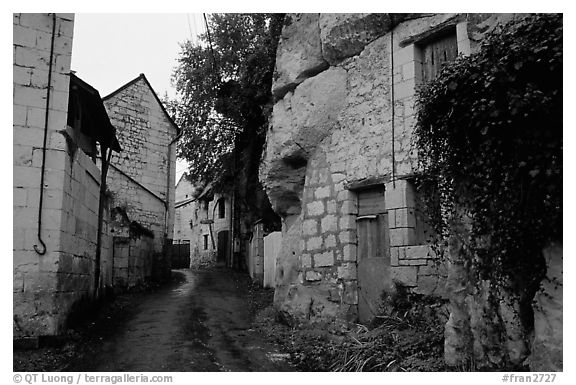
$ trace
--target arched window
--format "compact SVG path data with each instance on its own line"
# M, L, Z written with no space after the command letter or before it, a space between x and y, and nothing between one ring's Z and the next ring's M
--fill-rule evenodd
M221 218L225 218L226 213L226 209L225 204L226 200L223 198L222 198L218 200L218 218L223 219Z

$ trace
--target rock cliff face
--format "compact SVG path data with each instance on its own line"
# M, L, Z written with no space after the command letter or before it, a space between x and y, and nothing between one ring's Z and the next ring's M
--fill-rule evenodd
M534 316L534 335L531 347L531 355L528 360L532 371L563 371L563 248L561 244L553 244L543 251L547 266L547 273L533 302Z
M414 113L415 90L422 83L423 49L434 36L454 33L459 54L469 54L478 48L484 34L498 24L509 20L514 15L418 14L295 14L287 17L278 49L273 91L275 102L264 155L260 168L260 178L274 209L282 218L282 247L278 256L275 299L276 308L288 319L306 319L312 321L357 321L362 292L358 266L359 240L357 223L361 190L367 185L383 190L388 221L386 234L389 238L389 281L383 286L392 288L396 283L420 294L449 297L451 314L446 329L446 359L449 364L462 365L457 357L470 357L485 367L495 367L503 362L522 363L530 352L531 344L526 332L520 325L518 302L506 293L495 292L487 281L470 283L471 274L462 263L458 243L452 245L453 257L448 263L438 264L422 233L423 221L417 210L418 195L411 182L415 156L411 148ZM560 302L538 298L545 308L536 315L536 330L542 338L537 336L532 344L532 352L540 351L532 363L533 367L554 368L548 363L539 366L548 351L559 356L548 341L562 340L551 330L561 322L561 295ZM492 306L495 294L508 298L496 307Z
M518 296L487 280L477 280L477 276L469 262L472 258L468 253L468 225L464 223L455 223L452 227L452 235L449 242L449 248L447 290L450 301L450 315L445 327L445 359L448 365L463 368L470 367L475 369L510 368L522 366L529 353L530 328L522 322L523 311Z
M412 169L413 157L410 153L410 140L414 116L413 101L418 75L414 68L418 60L415 47L399 47L402 39L423 31L430 25L443 23L451 15L379 14L288 14L278 49L275 76L272 89L275 100L260 177L274 209L283 219L283 247L278 258L276 300L277 307L288 315L314 320L343 319L354 320L357 314L358 288L356 262L357 246L356 217L358 213L356 190L347 188L349 184L374 178L384 181L389 220L392 267L391 275L396 282L415 288L422 282L422 291L441 294L443 272L438 272L428 249L416 232L415 203L412 187L405 179L390 184L391 175L408 176ZM393 102L391 89L394 84L396 96Z

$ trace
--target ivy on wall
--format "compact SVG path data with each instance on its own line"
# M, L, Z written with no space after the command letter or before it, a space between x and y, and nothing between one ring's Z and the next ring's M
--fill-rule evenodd
M477 53L457 60L445 66L439 76L419 90L417 104L417 126L415 130L415 143L418 153L420 176L417 181L435 230L444 241L450 234L451 222L465 220L457 216L464 212L471 232L468 245L474 270L484 279L525 285L540 281L545 270L541 250L551 242L562 241L562 40L562 14L529 15L497 28L487 35Z

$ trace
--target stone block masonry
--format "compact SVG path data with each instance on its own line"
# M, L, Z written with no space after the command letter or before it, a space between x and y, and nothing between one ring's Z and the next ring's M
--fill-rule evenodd
M74 17L70 14L55 14L54 51L52 57L52 80L48 83L53 23L53 15L17 13L13 15L13 195L13 332L15 338L57 334L63 331L69 311L76 302L92 295L98 201L100 172L88 156L81 151L71 152L64 135L67 126L69 79ZM41 236L46 245L46 254L40 255L34 249L34 245L41 247L37 234L43 143L48 85L51 89L47 138ZM111 238L107 236L108 225L105 220L102 247L102 284L110 284Z
M113 283L116 288L127 289L136 287L152 279L153 273L154 258L153 247L153 238L142 235L137 237L114 237L113 241L114 255L113 278Z
M532 356L527 360L528 342L521 332L526 325L520 321L518 299L499 291L496 297L504 299L493 305L493 283L478 280L458 258L466 257L467 250L456 237L449 244L448 257L453 263L442 262L426 244L426 227L411 180L416 170L417 153L412 148L417 88L437 71L436 63L427 59L428 53L443 48L446 60L454 54L469 55L480 49L486 33L497 30L496 26L518 19L518 14L468 14L289 14L279 42L272 90L275 100L260 176L273 208L283 219L282 246L278 256L276 274L275 307L287 317L315 321L345 320L356 321L357 306L365 292L357 280L363 266L357 264L359 257L357 223L359 208L356 203L361 188L371 185L385 191L383 212L388 216L387 232L390 260L381 276L408 288L412 293L449 297L450 317L445 326L445 356L447 364L462 367L472 358L478 367L511 362L519 365L528 363L536 370L562 370L562 320L562 245L552 245L546 251L549 277L555 276L554 288L546 280L542 283L549 291L534 298L534 336Z
M170 143L175 139L178 130L167 114L144 75L140 76L104 98L104 102L112 123L116 127L118 139L122 149L122 153L113 155L111 161L112 165L108 179L108 186L113 195L112 206L123 208L130 219L139 223L154 233L154 251L162 254L168 239L172 239L174 227L175 173L175 145Z
M186 226L191 226L191 236L190 240L191 256L190 258L191 268L198 268L213 265L217 263L218 234L225 231L230 231L231 200L229 196L224 194L215 193L210 201L205 196L185 206L189 212L191 220ZM224 218L219 217L220 204L224 204ZM207 223L206 220L213 220L213 223ZM253 238L254 243L257 238ZM251 249L249 244L248 248Z
M73 23L73 15L57 13L53 24L53 14L14 14L13 111L14 150L13 155L13 270L14 338L61 334L71 310L79 301L95 299L94 278L99 196L101 176L98 166L70 138L71 127L67 127ZM144 241L132 240L126 262L119 253L117 262L113 260L112 226L108 218L118 202L105 201L100 268L101 266L100 289L120 284L124 273L127 286L133 286L150 276L153 269L166 270L170 265L157 257L173 231L174 183L175 150L169 147L178 130L166 114L144 76L136 79L143 82L128 85L116 94L116 99L128 98L125 114L112 123L117 127L135 131L124 136L131 141L121 145L128 150L121 157L115 156L119 166L108 174L111 190L126 192L123 203L133 208L137 220L149 227L157 236ZM41 236L46 245L46 254L39 254L34 249L34 244L43 249L37 235L40 191L44 192L43 200ZM48 126L43 190L40 185L43 151L44 126ZM50 90L49 117L45 123L48 86ZM53 25L55 30L52 60L50 52ZM49 64L52 63L52 79L48 85ZM132 96L130 86L135 84L138 91ZM108 101L112 107L115 99L111 97ZM128 269L120 269L125 261Z
M191 223L193 219L194 207L195 202L193 196L197 188L187 179L185 174L182 175L175 188L175 203L174 226L174 233L173 237L174 243L178 243L191 242L193 236L192 232Z
M454 16L442 14L411 15L406 21L403 14L390 19L389 15L366 14L299 14L287 16L290 22L283 30L277 56L275 81L272 88L276 98L265 156L261 165L260 176L273 206L292 226L286 227L283 236L298 233L299 239L280 251L276 295L277 306L288 311L303 308L294 302L307 298L325 305L321 312L308 318L352 317L358 300L356 263L358 258L357 232L358 198L356 191L346 188L351 184L372 179L379 180L385 191L385 208L387 212L391 278L412 290L428 294L441 295L443 283L432 282L432 264L435 259L426 247L416 206L416 194L409 180L414 168L416 158L410 144L415 117L415 90L422 80L422 51L416 44L401 44L404 40L425 32L432 26L440 24ZM300 159L301 167L290 167L294 159ZM460 36L459 45L466 46L466 36ZM324 302L337 303L336 309Z

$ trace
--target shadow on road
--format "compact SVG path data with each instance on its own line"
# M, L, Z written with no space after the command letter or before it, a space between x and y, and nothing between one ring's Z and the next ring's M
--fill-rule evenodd
M156 291L137 295L127 294L116 300L130 302L121 313L110 316L100 316L95 325L82 337L83 341L76 347L77 352L61 370L66 371L154 372L159 371L179 372L208 371L291 371L295 370L283 357L278 347L252 328L253 316L249 302L248 280L239 278L239 273L223 268L216 268L196 272L189 269L174 270L172 282Z

